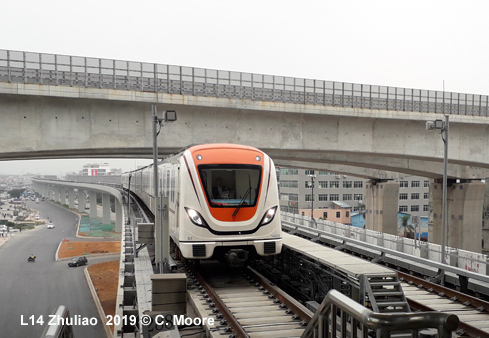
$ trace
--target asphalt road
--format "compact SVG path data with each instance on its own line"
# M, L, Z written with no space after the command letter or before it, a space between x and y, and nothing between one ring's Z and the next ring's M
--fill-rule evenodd
M39 210L41 219L49 218L55 225L55 229L46 229L46 225L39 226L32 230L25 230L11 238L4 245L0 246L0 337L40 337L49 320L49 315L60 305L66 305L71 316L81 319L85 318L98 321L96 325L73 325L75 338L86 337L105 337L105 331L92 297L83 271L85 267L69 268L66 261L55 261L55 254L61 240L65 238L75 239L75 214L65 209L44 201L38 204L30 201L26 204L33 209ZM27 257L32 253L37 257L35 263L27 262ZM89 259L89 264L101 261L108 260L103 258ZM40 319L44 320L44 324L40 324Z

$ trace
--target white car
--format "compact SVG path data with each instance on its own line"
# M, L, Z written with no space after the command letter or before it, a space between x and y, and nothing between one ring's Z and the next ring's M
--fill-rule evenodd
M35 215L35 220L39 220L40 218L40 216L39 215Z
M47 229L54 229L54 224L53 223L49 223L47 226Z

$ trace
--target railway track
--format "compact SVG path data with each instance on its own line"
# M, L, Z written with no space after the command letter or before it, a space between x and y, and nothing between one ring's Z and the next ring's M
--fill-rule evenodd
M456 332L459 337L478 337L482 338L489 337L489 303L485 301L427 281L401 272L397 272L402 281L402 287L410 305L412 311L440 311L454 314L458 316L460 320L459 328Z
M214 316L219 322L217 326L207 328L211 336L222 337L224 333L231 337L300 337L313 314L307 309L250 268L244 269L230 273L230 270L214 264L201 264L198 269L190 267L189 275L196 283L193 298L195 303L200 303L201 307L199 316L206 317Z

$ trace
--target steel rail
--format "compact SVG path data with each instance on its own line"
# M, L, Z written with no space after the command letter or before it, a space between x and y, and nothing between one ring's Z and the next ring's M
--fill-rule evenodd
M226 320L228 325L232 328L233 332L237 335L237 338L245 338L249 337L249 336L225 304L210 285L206 281L194 268L189 263L188 268L193 274L195 278L205 290L220 312L225 320Z
M419 288L426 289L427 292L432 292L445 297L451 300L459 302L464 305L472 307L476 310L482 312L482 311L489 312L489 303L479 299L442 286L408 274L404 273L398 271L398 275L403 278L403 282L416 285ZM481 330L460 320L458 328L473 337L483 337L487 336L487 332ZM407 297L407 299L412 310L429 311L435 311L434 309L411 298Z
M248 273L250 273L253 279L266 288L268 292L278 299L288 308L292 310L295 314L299 316L301 320L307 323L312 319L313 313L304 308L304 307L292 299L282 290L274 285L267 279L252 268L248 266Z

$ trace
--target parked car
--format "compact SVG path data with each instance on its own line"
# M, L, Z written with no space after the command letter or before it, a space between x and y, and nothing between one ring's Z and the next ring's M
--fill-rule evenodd
M40 218L40 216L39 215L35 215L35 220L39 220Z
M54 229L54 225L52 222L47 225L47 229Z
M83 256L79 256L81 257L74 257L68 264L69 267L76 267L82 265L86 265L88 262L87 258Z

